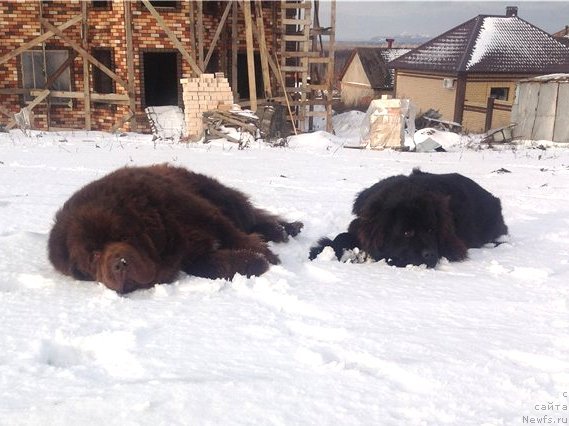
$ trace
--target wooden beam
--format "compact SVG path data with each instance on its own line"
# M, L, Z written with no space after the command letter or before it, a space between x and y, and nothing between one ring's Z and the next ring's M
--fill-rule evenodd
M96 59L88 52L60 31L45 19L41 18L42 25L43 25L68 44L75 50L85 59L86 59L122 86L128 90L126 82L103 64Z
M0 113L7 117L12 118L13 118L14 114L8 110L4 107L0 105Z
M238 101L239 97L238 90L238 68L237 64L238 58L237 46L238 36L238 2L231 2L233 6L232 11L232 27L231 68L231 86L233 94L234 101Z
M242 6L244 14L246 38L247 54L248 75L249 89L251 108L255 112L257 109L257 103L256 84L254 60L253 32L252 29L252 18L250 4L250 0L243 0Z
M83 59L83 80L84 102L84 114L85 130L91 130L92 126L91 119L91 111L90 88L90 82L89 63L84 56ZM82 46L86 51L88 48L88 23L87 2L81 2L81 8L83 20L82 21Z
M175 34L170 30L163 19L149 1L150 0L141 0L146 7L156 20L158 24L165 32L168 37L174 45L180 52L182 56L189 64L192 69L198 76L202 74L202 70L190 55L182 44L177 38Z
M46 89L41 91L39 95L30 103L25 107L24 108L30 111L31 111L40 103L50 94L49 90ZM15 118L13 118L8 124L6 127L9 130L13 128L15 126L16 122Z
M90 97L92 101L128 105L129 99L128 94L116 94L112 93L106 94L95 93L91 93ZM60 91L50 90L49 96L53 98L63 98L84 99L84 92L80 91ZM39 95L44 91L41 89L33 89L28 92L33 96L37 96Z
M333 130L332 114L333 112L332 106L333 100L333 91L335 71L335 57L336 13L336 0L331 0L330 25L332 30L329 37L328 50L328 55L330 60L327 66L326 84L328 85L326 112L327 110L326 121L326 131L332 134Z
M4 89L0 89L0 94L5 95L23 95L31 93L29 88L6 88Z
M216 31L207 54L205 58L203 68L206 69L208 65L222 30L226 22L227 18L232 6L232 2L227 2L227 4L218 26Z
M50 75L48 77L46 84L46 88L49 89L53 84L58 77L69 67L76 57L77 56L75 52L72 52L70 56L67 58L65 62L60 65L56 71L55 71Z
M128 0L124 0L123 3L125 18L126 47L127 49L126 53L127 67L127 83L128 87L127 90L129 101L129 107L133 115L133 116L130 122L132 131L136 132L138 128L136 117L135 81L134 64L133 36L132 29L132 23L131 2Z
M190 45L190 51L192 59L197 63L197 55L196 30L195 7L195 2L189 0L188 4L189 8L189 23Z
M134 112L130 111L127 114L116 122L111 129L111 132L115 132L134 117Z
M194 0L197 4L197 9L198 13L197 20L197 38L198 46L197 50L198 54L198 62L200 70L205 70L203 52L204 54L204 43L203 45L204 37L203 12L203 0Z
M272 93L270 79L268 59L268 53L267 46L266 42L262 8L262 0L257 0L255 3L257 30L258 35L257 40L259 45L264 88L265 92L265 97L272 98Z
M18 48L14 50L0 58L0 65L6 62L32 47L38 45L56 34L48 30L47 32L22 45ZM69 20L63 24L57 27L58 30L62 31L73 25L74 25L82 20L82 16L78 15Z

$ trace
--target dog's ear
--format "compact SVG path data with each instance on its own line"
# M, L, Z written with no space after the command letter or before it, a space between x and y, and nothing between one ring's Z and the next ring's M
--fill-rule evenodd
M378 209L385 198L385 192L391 188L408 180L408 177L401 175L397 175L389 177L378 182L370 187L365 189L358 194L354 202L352 211L354 215L359 216L363 215L365 210L372 208Z
M386 222L376 216L367 216L364 218L358 218L353 220L349 226L348 233L352 235L357 239L359 248L365 251L369 254L373 253L376 257L378 252L382 249L384 242L384 231L383 227Z
M62 219L57 218L55 223L50 233L48 241L48 255L49 259L56 269L65 274L69 274L70 267L70 263L69 259L70 255L67 245L67 232L66 228L62 222Z
M450 261L457 261L465 259L467 254L467 247L463 241L456 235L453 213L450 207L451 196L432 193L432 199L435 204L438 224L437 228L439 247L439 254L445 257Z

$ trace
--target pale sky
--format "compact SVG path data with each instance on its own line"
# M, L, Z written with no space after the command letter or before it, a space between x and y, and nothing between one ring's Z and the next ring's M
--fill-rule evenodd
M517 6L519 17L549 33L561 30L569 23L569 1L512 1L508 2L496 1L481 2L465 1L442 2L438 1L359 1L337 0L337 16L336 27L338 40L368 40L375 36L407 34L417 34L426 35L432 38L480 14L488 14L505 15L506 6ZM320 7L321 25L325 27L328 20L330 6L323 0Z

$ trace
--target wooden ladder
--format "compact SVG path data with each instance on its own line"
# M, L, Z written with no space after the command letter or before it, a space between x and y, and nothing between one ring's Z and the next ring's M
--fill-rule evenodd
M324 117L326 121L326 131L332 131L332 88L334 60L333 38L334 30L334 24L328 29L319 28L313 24L313 15L312 0L281 0L282 22L281 67L281 74L285 84L285 94L290 100L290 104L293 108L296 127L303 131L313 130L313 117ZM322 35L328 35L331 39L326 53L318 51L317 38ZM335 20L335 1L331 0L333 13L330 17ZM324 109L314 110L316 105L322 105ZM319 68L320 73L316 72Z

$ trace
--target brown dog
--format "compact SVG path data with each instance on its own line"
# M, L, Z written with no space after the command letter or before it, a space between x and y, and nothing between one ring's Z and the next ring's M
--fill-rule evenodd
M175 280L180 270L195 276L230 279L237 273L249 276L259 276L273 264L279 263L279 259L268 247L266 241L282 242L298 234L303 226L301 222L290 223L263 210L254 207L243 193L223 185L215 179L177 167L159 165L155 166L122 168L87 185L74 194L57 213L49 238L49 259L57 270L80 280L96 280L121 294Z

